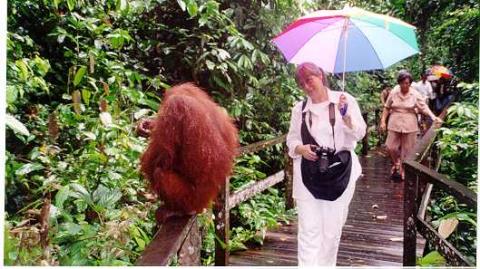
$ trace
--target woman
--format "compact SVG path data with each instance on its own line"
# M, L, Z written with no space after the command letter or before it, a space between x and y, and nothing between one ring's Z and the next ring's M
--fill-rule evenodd
M392 170L391 168L392 179L397 178L404 179L404 170L401 164L404 159L410 154L416 142L417 134L419 130L417 118L417 110L426 115L436 122L442 122L432 112L428 107L423 96L417 91L411 87L413 79L409 72L404 71L399 73L397 80L398 84L391 92L384 107L381 122L381 130L388 130L386 145L392 161ZM388 129L386 120L388 116Z
M298 258L299 266L335 266L342 229L347 217L349 204L352 198L356 182L362 171L358 158L354 152L355 144L365 135L366 127L356 100L350 94L330 90L326 85L326 77L322 69L311 63L303 63L297 67L296 76L296 81L307 96L306 103L302 101L297 103L292 110L290 126L287 138L288 154L294 159L294 166L293 197L295 198L298 211ZM319 146L334 148L338 151L347 149L351 154L351 169L347 187L335 201L316 199L305 185L303 180L301 167L302 161L315 161L319 159L312 149L312 145L303 143L302 136L302 114L306 117L306 121L311 123L309 132ZM336 120L333 129L329 120L329 103L334 103L336 107L334 111ZM340 101L346 102L347 113L342 116L339 107Z

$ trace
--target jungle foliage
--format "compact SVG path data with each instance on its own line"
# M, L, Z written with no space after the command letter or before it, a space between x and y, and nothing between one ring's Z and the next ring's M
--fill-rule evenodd
M393 86L398 69L407 68L417 77L424 68L436 62L450 67L458 79L465 82L460 88L463 97L452 107L438 143L443 156L440 171L476 190L478 85L478 59L479 10L477 1L409 1L405 0L327 1L264 0L260 1L180 0L9 0L8 5L7 64L6 175L4 264L9 265L132 265L151 239L154 231L154 211L159 203L138 172L138 160L148 141L134 134L137 120L154 115L161 101L163 92L171 86L184 81L193 81L207 90L231 115L240 131L240 140L243 145L275 137L287 131L291 106L303 97L293 78L293 66L287 65L270 40L294 19L313 9L337 9L349 4L401 18L417 26L422 54L404 61L384 71L374 71L347 75L347 90L358 98L363 111L372 111L379 107L379 93L385 85ZM232 250L245 248L246 241L261 242L266 229L291 218L294 212L286 211L281 188L273 188L242 204L232 210ZM279 145L258 153L239 157L231 182L233 190L272 174L282 168L283 148ZM206 266L213 263L214 229L210 211L200 218L205 232L201 259ZM475 253L476 232L468 225L466 241L460 243L468 253ZM437 210L436 220L461 209ZM330 77L332 89L339 89L338 77ZM449 202L440 199L436 205L445 209ZM476 215L468 211L469 223L476 220ZM459 214L447 216L464 220ZM472 163L458 162L466 158Z

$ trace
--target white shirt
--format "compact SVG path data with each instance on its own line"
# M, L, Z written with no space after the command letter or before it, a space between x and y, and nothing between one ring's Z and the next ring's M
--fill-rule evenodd
M425 81L425 83L422 82L424 81L419 80L421 81L415 82L412 84L413 88L414 88L426 98L430 99L434 99L433 90L431 85L429 81Z
M329 111L328 107L330 102L334 103L336 109L334 131L335 129L335 144L337 152L341 150L347 150L351 151L352 159L352 167L350 180L357 180L361 173L362 169L357 156L354 151L357 142L363 138L366 132L366 124L361 114L357 101L349 93L328 90L329 101L313 104L310 97L307 98L307 103L305 107L307 128L309 125L309 114L312 118L312 125L309 129L312 136L320 146L334 147L332 129L329 120ZM316 199L308 190L303 183L301 175L301 163L302 155L294 153L296 146L303 145L301 135L302 111L302 100L296 104L292 110L290 125L286 140L289 156L293 158L293 197L296 199ZM337 107L339 98L342 93L347 97L348 106L347 113L351 116L353 128L351 130L344 122Z

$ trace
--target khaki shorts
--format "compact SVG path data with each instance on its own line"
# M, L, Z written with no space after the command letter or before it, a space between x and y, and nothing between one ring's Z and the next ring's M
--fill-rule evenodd
M409 153L410 154L414 147L416 142L417 136L417 132L406 133L402 133L393 131L388 131L386 142L386 146L388 150L394 152L401 160L405 160Z

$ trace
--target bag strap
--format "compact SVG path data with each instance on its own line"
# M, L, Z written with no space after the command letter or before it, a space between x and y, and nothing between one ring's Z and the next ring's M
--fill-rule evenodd
M334 124L335 126L335 104L331 102L329 105L329 119L332 130L334 146L334 150L336 150L335 139Z
M329 103L329 120L332 130L333 138L334 150L336 150L335 139L334 140L335 136L334 127L336 119L335 116L335 104L333 103ZM302 123L305 123L306 112L303 112L304 108L305 109L307 101L307 99L305 99L302 104ZM312 123L312 118L310 114L309 121L309 126L311 129ZM313 136L312 139L314 142Z

